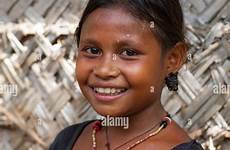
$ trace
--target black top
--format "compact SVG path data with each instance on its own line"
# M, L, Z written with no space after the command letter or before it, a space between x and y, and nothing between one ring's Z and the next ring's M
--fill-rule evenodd
M57 136L52 144L50 145L49 150L72 150L73 147L75 142L82 132L87 125L93 121L92 119L91 121L87 121L82 123L70 126L61 131ZM193 140L187 143L183 143L176 146L171 150L204 150L201 146L196 140Z

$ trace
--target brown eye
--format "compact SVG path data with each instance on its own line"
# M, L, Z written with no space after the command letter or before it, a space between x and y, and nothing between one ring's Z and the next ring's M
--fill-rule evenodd
M120 54L127 57L128 56L135 56L139 54L134 50L130 49L124 49L122 53Z
M82 50L89 54L92 55L101 55L101 50L98 48L93 47L89 48L86 48Z

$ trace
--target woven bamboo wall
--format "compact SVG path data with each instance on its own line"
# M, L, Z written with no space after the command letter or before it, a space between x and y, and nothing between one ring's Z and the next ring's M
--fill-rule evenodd
M79 20L79 17L86 2L83 0L0 0L0 150L41 150L46 149L57 133L63 128L69 125L93 118L97 116L81 95L78 85L74 82L75 58L76 45L74 43L73 34ZM199 139L205 148L212 150L217 149L230 150L230 144L229 140L230 136L229 128L230 120L230 21L230 2L227 0L181 0L185 14L187 30L187 38L191 46L188 55L188 61L181 70L179 76L180 85L178 93L171 93L165 87L162 97L162 102L167 110L172 114L174 119L182 126L190 132L192 137ZM220 88L214 89L217 84Z

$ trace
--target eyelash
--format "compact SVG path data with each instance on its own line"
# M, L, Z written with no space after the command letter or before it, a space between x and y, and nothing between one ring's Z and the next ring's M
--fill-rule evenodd
M140 54L137 50L130 48L124 48L120 50L119 54L122 58L126 59L130 59L134 57L135 57ZM94 47L87 47L85 48L84 48L80 51L86 52L88 54L88 57L96 57L101 55L102 50L98 48ZM99 50L97 51L101 53L99 54L94 54L91 52L87 52L89 50L94 50L92 49L97 50ZM123 55L121 54L125 52L129 52L128 53L130 52L134 55L129 56L131 55L125 54L127 55Z
M132 49L128 48L123 48L125 49L122 49L120 54L122 54L124 52L130 52L134 54L130 56L131 55L123 55L121 56L128 57L133 57L139 55L139 52L138 54L137 50Z
M94 54L91 52L86 52L89 50L94 50L92 49L97 50L101 53L101 49L93 47L86 47L85 49L84 47L81 51L85 52L90 56L94 56L92 57L97 56L99 56L101 54L97 55L99 54Z

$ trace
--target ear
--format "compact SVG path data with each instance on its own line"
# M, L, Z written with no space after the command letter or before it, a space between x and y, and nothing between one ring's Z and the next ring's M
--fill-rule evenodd
M166 58L166 64L167 76L170 73L174 73L179 71L183 64L185 63L187 54L187 48L186 44L182 42L178 42L168 53L167 51Z

